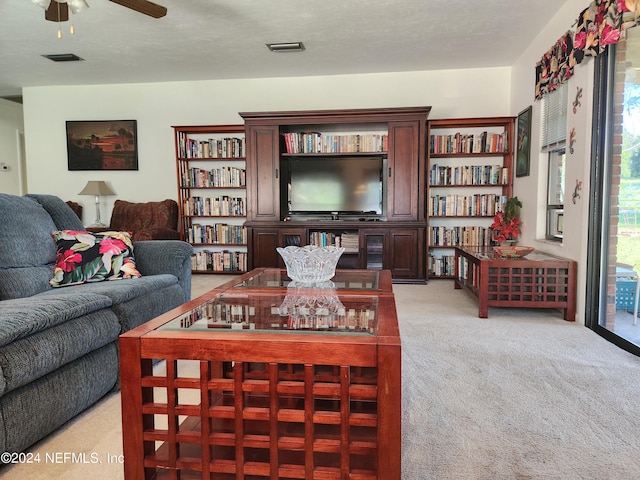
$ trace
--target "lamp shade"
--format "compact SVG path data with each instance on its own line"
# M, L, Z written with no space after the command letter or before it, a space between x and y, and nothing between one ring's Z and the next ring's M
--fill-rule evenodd
M86 185L79 195L93 195L97 196L104 195L115 195L115 192L103 181L88 181Z

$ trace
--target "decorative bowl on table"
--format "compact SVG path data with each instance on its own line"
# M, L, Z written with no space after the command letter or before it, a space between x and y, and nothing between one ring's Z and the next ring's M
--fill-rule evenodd
M328 246L324 247L313 245L307 245L302 247L294 246L280 247L276 248L277 252L281 255L285 263L288 275L293 281L306 283L313 282L325 282L331 279L335 274L335 270L339 259L345 249L341 247Z
M493 249L498 256L505 258L521 258L525 256L534 251L534 247L522 246L494 246Z

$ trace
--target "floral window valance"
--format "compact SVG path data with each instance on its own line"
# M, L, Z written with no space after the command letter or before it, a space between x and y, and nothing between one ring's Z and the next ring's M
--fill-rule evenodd
M569 30L564 36L560 38L552 48L546 52L536 66L536 99L540 98L545 94L553 91L561 84L570 78L573 74L573 66L576 62L571 62L570 58L573 51L573 33Z
M617 43L626 29L637 25L640 14L640 0L594 0L586 9L581 12L576 23L576 32L569 31L559 39L553 47L543 55L542 59L536 64L536 75L535 98L540 100L545 94L553 91L572 76L574 66L580 64L585 58L602 54L608 45Z

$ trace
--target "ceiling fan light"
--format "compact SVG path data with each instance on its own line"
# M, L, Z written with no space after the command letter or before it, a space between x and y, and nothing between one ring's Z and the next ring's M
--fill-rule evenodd
M32 0L32 4L33 3L40 6L41 7L46 10L51 2L51 0Z
M68 4L70 11L74 14L75 14L89 7L85 0L66 0L67 5Z
M75 14L89 7L85 0L57 0L57 3L66 3L68 6L70 11ZM52 0L32 0L32 4L33 3L41 7L46 10L51 4Z

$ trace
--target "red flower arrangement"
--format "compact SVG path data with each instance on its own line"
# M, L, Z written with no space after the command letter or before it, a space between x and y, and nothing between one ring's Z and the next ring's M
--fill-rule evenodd
M519 210L523 203L516 197L508 199L502 210L495 214L493 223L490 227L493 233L492 238L499 243L502 243L509 240L516 240L521 232L520 228L521 222L519 216Z

